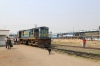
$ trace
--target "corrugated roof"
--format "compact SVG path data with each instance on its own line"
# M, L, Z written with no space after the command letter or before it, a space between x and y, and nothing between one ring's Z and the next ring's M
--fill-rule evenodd
M1 36L7 36L5 35L0 35Z
M11 31L9 30L0 30L1 31Z

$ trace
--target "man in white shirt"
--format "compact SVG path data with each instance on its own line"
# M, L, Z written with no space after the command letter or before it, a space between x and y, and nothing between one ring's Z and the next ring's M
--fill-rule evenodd
M15 36L14 41L14 43L17 44L17 38Z
M7 41L8 37L5 38L6 47L7 49Z
M17 44L19 44L19 38L17 38Z

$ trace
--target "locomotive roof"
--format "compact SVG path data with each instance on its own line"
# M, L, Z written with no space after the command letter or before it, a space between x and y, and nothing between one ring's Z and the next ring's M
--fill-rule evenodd
M44 27L49 28L45 26L41 26L42 27L31 28L32 29L27 29L25 30L37 29ZM18 30L21 31L26 31L24 30Z

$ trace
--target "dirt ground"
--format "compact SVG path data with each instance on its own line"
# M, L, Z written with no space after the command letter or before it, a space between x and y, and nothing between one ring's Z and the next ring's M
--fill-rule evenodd
M0 47L0 66L100 66L100 63L92 61L87 59L79 58L72 56L70 56L62 54L57 53L53 51L52 50L52 54L50 56L47 50L31 46L21 45L14 45L14 46L13 48L9 50L4 47Z

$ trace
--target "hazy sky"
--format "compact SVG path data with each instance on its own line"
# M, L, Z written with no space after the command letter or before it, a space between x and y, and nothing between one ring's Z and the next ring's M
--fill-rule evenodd
M15 33L19 30L27 29L35 27L34 26L34 24L37 24L37 26L46 26L50 28L50 31L54 32L52 33L60 32L64 32L73 31L73 26L75 31L79 30L83 30L98 29L98 27L100 24L100 0L0 0L0 29L5 29L3 28L10 30L11 33Z

